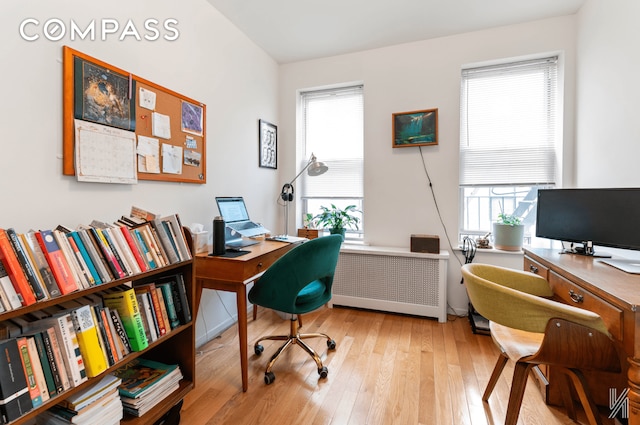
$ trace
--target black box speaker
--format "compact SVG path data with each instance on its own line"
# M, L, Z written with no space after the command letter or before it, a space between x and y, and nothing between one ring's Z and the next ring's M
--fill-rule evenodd
M435 235L427 235L415 234L411 236L410 251L413 252L427 253L440 254L440 248L439 237Z

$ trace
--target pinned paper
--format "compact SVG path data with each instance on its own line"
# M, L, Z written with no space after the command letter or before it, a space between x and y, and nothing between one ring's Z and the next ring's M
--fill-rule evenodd
M169 144L162 144L162 172L172 174L182 174L182 154L183 148Z
M152 115L152 135L156 137L167 139L171 139L170 116L166 115L155 112Z

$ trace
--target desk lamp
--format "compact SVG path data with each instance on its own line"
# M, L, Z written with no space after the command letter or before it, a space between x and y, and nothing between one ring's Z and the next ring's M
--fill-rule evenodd
M312 177L324 174L329 168L322 162L317 161L316 156L312 153L306 165L290 182L283 185L280 197L284 202L285 210L285 230L284 237L288 236L288 225L289 203L294 200L294 189L293 184L300 175L306 170L308 175Z

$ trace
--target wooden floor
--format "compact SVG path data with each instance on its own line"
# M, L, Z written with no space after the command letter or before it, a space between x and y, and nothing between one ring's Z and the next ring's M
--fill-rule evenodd
M250 424L273 425L306 424L337 424L478 425L503 423L513 367L508 365L489 402L483 404L481 396L499 353L489 336L472 334L467 318L450 317L449 323L440 324L436 320L343 308L325 308L303 317L303 332L325 332L337 341L337 349L329 352L323 339L307 340L320 354L329 371L328 379L319 379L314 361L299 347L293 345L274 365L275 383L266 386L263 379L266 362L281 343L266 341L264 354L260 357L253 355L253 343L259 336L288 333L289 323L270 310L260 309L257 321L249 320L249 390L243 394L241 384L237 330L235 326L226 331L218 338L198 348L196 388L184 399L181 423L188 425L209 424ZM534 383L529 380L518 424L539 425L573 424L562 409L545 405Z

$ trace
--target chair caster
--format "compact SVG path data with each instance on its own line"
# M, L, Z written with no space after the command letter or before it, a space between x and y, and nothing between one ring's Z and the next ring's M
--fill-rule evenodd
M332 339L327 341L327 345L330 350L335 350L336 348L336 344L335 340Z
M318 369L318 372L321 378L326 378L328 375L328 368L325 366L324 366L320 369Z
M262 345L256 344L254 347L254 352L256 356L260 356L264 350L264 348Z
M275 380L275 376L273 372L266 372L264 377L264 381L266 385L272 384Z

